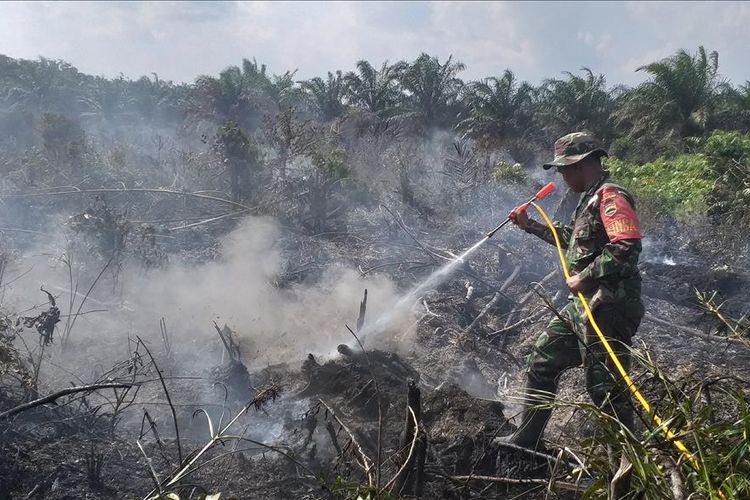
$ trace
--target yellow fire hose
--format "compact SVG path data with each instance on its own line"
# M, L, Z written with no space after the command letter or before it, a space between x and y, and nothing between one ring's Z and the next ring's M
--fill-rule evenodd
M586 300L582 293L578 291L577 296L583 307L590 323L626 384L633 395L650 416L655 424L662 429L668 440L673 443L678 450L683 454L695 470L699 470L700 466L699 461L663 422L661 418L651 411L651 407L629 376L617 357L611 346L597 324ZM556 229L544 210L537 204L532 202L531 204L539 213L552 232L557 250L565 277L569 280L570 276L560 240ZM719 497L724 497L719 492Z

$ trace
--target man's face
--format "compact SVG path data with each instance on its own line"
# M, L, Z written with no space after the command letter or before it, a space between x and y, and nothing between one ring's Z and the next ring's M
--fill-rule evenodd
M587 188L584 177L581 162L575 164L562 167L557 167L557 171L562 175L563 179L570 189L578 194L584 192Z

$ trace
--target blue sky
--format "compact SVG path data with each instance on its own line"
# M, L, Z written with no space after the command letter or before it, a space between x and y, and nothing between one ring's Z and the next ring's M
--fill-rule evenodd
M297 78L303 79L325 74L326 70L351 70L358 59L366 59L379 66L382 61L413 60L423 51L443 59L451 54L468 67L461 76L467 80L500 74L508 67L520 78L538 84L543 78L560 76L563 71L576 71L584 66L607 76L609 83L637 84L644 76L634 70L640 65L669 56L681 47L693 53L699 45L720 52L720 72L736 84L750 80L750 2L304 2L186 2L182 3L160 2L1 2L0 7L0 53L19 58L62 58L88 73L111 76L121 73L134 78L153 72L173 81L193 81L198 74L214 74L246 57L266 63L272 74L298 68Z

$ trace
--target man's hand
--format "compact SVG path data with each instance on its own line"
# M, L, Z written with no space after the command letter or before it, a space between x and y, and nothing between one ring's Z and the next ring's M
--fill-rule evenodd
M530 219L529 218L525 211L519 212L515 212L515 210L510 213L508 217L510 218L511 222L520 228L525 229L529 224Z
M566 280L566 283L571 292L576 293L583 292L586 288L581 280L578 275L574 275Z

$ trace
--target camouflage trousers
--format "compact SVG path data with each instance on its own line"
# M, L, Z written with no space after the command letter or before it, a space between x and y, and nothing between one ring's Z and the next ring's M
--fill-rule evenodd
M528 358L526 391L528 404L541 404L553 402L559 378L564 371L583 364L587 391L593 402L608 413L616 416L621 423L631 430L633 425L633 410L629 390L595 331L590 325L578 301L571 300L562 310L560 316L552 320L545 331L538 338L532 352ZM596 321L625 370L630 369L630 356L628 348L644 314L643 305L638 302L630 305L616 304L601 304L593 311Z

